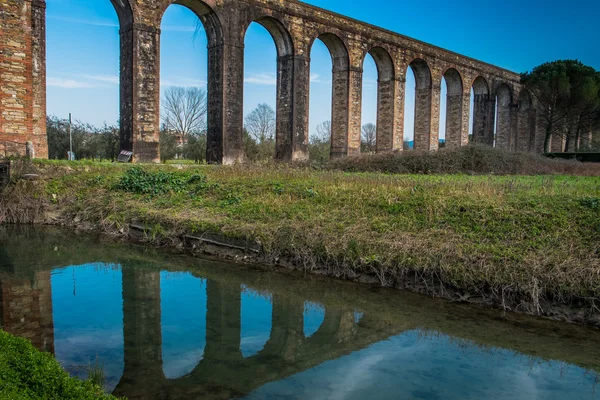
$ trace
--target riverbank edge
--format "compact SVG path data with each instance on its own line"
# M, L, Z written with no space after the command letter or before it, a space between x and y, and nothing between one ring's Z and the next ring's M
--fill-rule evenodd
M0 398L7 399L35 399L39 398L86 399L116 400L116 397L104 393L101 387L89 380L84 381L71 377L68 373L50 353L43 352L35 348L28 340L14 336L0 329Z
M260 264L272 269L291 270L388 289L405 290L430 297L452 302L464 303L479 307L494 309L505 312L513 312L553 320L582 325L600 329L600 313L597 306L592 299L590 304L583 300L577 305L546 301L536 302L526 298L508 300L500 294L490 290L486 293L471 294L454 287L449 282L439 282L439 277L413 274L405 274L401 277L384 283L377 270L365 271L358 273L350 271L340 274L325 265L305 265L291 257L283 256L274 257L267 254L257 242L233 239L223 234L208 233L196 234L175 231L162 227L158 234L156 223L149 225L139 220L130 221L121 229L104 226L99 223L83 220L78 216L74 218L54 212L45 212L45 217L37 220L33 224L57 226L73 230L101 234L117 240L148 245L158 248L164 248L197 257L209 256L224 260L250 264Z

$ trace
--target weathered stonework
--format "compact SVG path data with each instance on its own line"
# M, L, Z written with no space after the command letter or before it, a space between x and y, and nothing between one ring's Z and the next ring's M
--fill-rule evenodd
M332 157L360 153L363 64L366 55L371 54L376 62L378 74L377 152L402 151L403 139L405 82L408 65L412 67L416 77L415 148L425 150L437 150L438 142L441 78L445 77L448 85L446 138L449 148L468 144L470 89L475 89L473 141L515 149L525 134L525 126L533 127L534 123L524 124L516 100L521 88L518 74L358 21L298 1L253 0L111 0L117 11L121 27L121 148L134 151L134 161L155 162L159 160L160 90L160 26L163 14L169 5L178 4L188 7L202 20L208 36L208 132L207 158L210 162L227 164L244 161L243 142L243 104L244 39L247 28L253 22L261 23L271 34L277 47L277 89L276 158L283 161L305 160L308 156L310 49L317 38L323 41L331 53L333 62L332 151ZM0 151L25 151L25 141L33 140L38 157L47 157L45 133L45 85L44 0L6 0L0 4L1 21L0 54ZM537 147L537 139L529 139L527 148ZM497 95L499 105L497 119L495 110Z
M54 329L52 313L52 304L51 275L50 271L35 272L33 279L0 276L0 327L11 334L27 338L39 350L54 353Z

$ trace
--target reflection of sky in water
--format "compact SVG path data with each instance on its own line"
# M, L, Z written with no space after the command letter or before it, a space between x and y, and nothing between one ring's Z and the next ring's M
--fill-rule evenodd
M240 346L243 357L250 357L261 351L270 337L272 321L272 297L267 294L262 294L247 288L243 287L241 302L241 337Z
M600 395L595 392L595 377L579 367L558 362L545 362L508 351L498 349L486 350L455 340L445 335L433 336L417 331L410 331L338 359L326 362L315 368L302 372L283 380L266 384L246 397L251 400L279 398L292 399L414 399L461 399L551 400L600 399Z
M123 326L122 275L120 268L103 264L89 264L81 266L62 268L53 271L51 280L56 359L71 373L86 379L88 374L85 368L95 363L97 357L105 372L107 390L113 390L120 379L123 371Z
M325 310L323 306L319 304L312 302L305 302L304 309L304 334L307 338L313 335L320 327L324 320L325 314Z
M279 381L267 384L249 395L249 399L285 398L290 399L429 399L600 399L595 392L595 376L578 367L559 362L545 362L501 349L485 349L441 335L434 336L418 331L411 331ZM120 268L101 264L90 264L78 267L69 267L52 271L52 288L56 357L71 373L86 377L85 367L99 358L107 377L106 389L112 390L120 380L123 370L123 324L122 276ZM163 372L168 379L175 379L190 373L202 359L206 342L207 282L188 273L161 272L161 303ZM269 339L272 320L272 296L242 286L241 303L241 328L240 349L245 358L260 352ZM304 306L304 334L308 337L314 334L323 322L326 313L322 305L306 302ZM354 321L358 322L364 315L355 311Z
M161 311L163 371L167 379L173 379L181 377L191 372L203 358L206 341L206 319L207 307L206 280L197 278L188 273L171 273L163 271L161 275Z

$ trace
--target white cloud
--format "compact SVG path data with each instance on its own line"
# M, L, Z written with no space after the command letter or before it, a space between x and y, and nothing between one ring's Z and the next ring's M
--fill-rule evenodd
M276 85L276 78L275 74L269 73L260 73L256 74L253 74L245 77L244 81L247 83L259 85L268 85L272 86Z
M316 73L312 73L310 77L310 81L311 83L326 84L330 84L331 82L330 80L326 80L322 79L320 75Z
M97 86L88 82L73 79L69 79L53 77L47 77L47 86L52 87L56 87L66 89L75 89L92 88Z
M66 89L81 89L96 88L119 85L119 77L114 75L77 75L77 78L69 78L55 77L51 76L47 78L47 86L52 87L56 87Z
M119 76L113 75L82 75L83 78L94 81L106 83L113 85L118 85L119 83Z

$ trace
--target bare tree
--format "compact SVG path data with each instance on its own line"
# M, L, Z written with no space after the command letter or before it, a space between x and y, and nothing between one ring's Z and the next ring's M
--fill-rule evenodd
M169 131L180 135L185 142L189 135L202 133L206 130L207 110L207 98L206 91L197 87L168 87L164 94L162 104L162 116L164 127Z
M368 124L363 125L361 135L362 136L361 141L362 152L374 152L376 149L376 130L377 132L376 125L370 123L366 123Z
M245 119L245 128L251 137L260 144L273 141L275 137L276 127L276 115L274 110L268 105L264 103L260 103Z
M309 141L314 144L317 143L322 143L329 142L331 139L332 130L331 127L331 121L325 121L316 126L316 134Z

